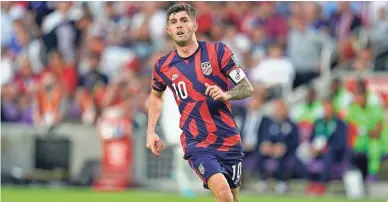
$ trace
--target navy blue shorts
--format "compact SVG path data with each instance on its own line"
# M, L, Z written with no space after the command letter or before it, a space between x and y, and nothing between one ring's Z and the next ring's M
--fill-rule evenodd
M230 188L238 188L241 184L242 165L242 161L243 155L238 152L222 152L211 149L201 148L196 148L190 155L187 159L190 165L201 179L203 181L205 189L209 189L207 183L209 178L213 175L218 173L222 173L228 181Z

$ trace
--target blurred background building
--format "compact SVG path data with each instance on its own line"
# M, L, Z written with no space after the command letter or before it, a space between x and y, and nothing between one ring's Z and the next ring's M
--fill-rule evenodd
M285 192L293 182L308 182L302 191L310 193L325 193L338 188L343 190L342 178L347 169L359 170L368 186L388 182L388 124L387 120L388 104L388 5L386 1L376 2L191 2L197 10L198 40L221 41L230 47L256 88L255 95L246 100L233 102L232 110L241 131L246 151L244 172L247 176L243 188L257 192L271 190L265 180L273 176L277 181L274 191ZM1 140L2 184L54 182L77 185L91 185L111 171L110 165L125 163L124 170L128 169L129 185L175 190L173 159L178 141L170 141L161 158L155 159L145 148L145 132L147 120L147 99L150 92L151 70L156 59L174 48L166 32L166 10L173 2L7 2L1 1ZM116 146L111 148L105 145L107 140L124 138L129 151ZM169 135L160 133L165 140ZM105 157L115 162L107 163ZM281 173L285 167L289 172ZM197 180L193 173L192 179ZM119 154L126 151L126 155Z

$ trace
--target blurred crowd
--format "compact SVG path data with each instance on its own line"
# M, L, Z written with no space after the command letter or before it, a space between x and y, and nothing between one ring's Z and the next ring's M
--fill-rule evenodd
M387 121L382 109L383 105L378 95L368 90L366 83L360 79L352 92L339 80L333 81L328 99L318 100L315 89L310 88L306 101L289 110L287 104L279 97L295 88L308 83L325 71L325 61L330 68L362 73L388 69L388 61L376 61L378 55L388 50L388 5L387 1L375 2L191 2L197 11L198 31L197 36L198 40L221 41L231 49L253 83L266 88L257 88L252 98L234 103L233 110L241 130L247 159L244 168L260 172L256 189L266 190L267 173L274 173L279 182L274 189L280 192L287 191L287 179L296 174L313 182L305 189L310 193L325 193L328 180L350 167L357 167L368 181L375 181L384 154L388 154L388 133ZM114 114L131 119L137 115L146 115L148 95L151 89L151 71L157 58L173 50L173 45L166 32L166 9L175 2L16 2L1 1L1 121L31 124L37 127L50 128L64 122L74 122L94 125L103 113ZM271 98L276 98L274 111L271 116L263 115L260 109ZM283 172L286 166L299 172ZM323 55L330 56L328 61Z
M266 92L258 89L249 101L247 109L240 110L235 116L240 118L241 133L245 151L244 174L247 180L255 182L254 187L257 191L262 192L269 190L267 179L273 177L277 182L274 187L275 191L281 193L288 191L287 181L295 177L309 181L306 187L306 194L326 194L328 185L332 179L347 180L343 177L347 171L353 171L360 174L351 180L354 186L362 186L365 181L367 186L377 181L379 176L384 176L380 170L382 162L388 159L388 124L383 101L378 93L371 91L365 79L358 79L352 87L344 84L338 79L333 79L330 86L330 92L322 99L318 98L316 90L311 87L305 100L290 109L282 98L275 99L273 113L265 114L262 107L265 102Z
M166 32L166 9L175 2L39 2L1 2L1 85L2 89L1 120L8 122L19 122L33 124L37 126L51 126L66 121L81 121L86 124L93 124L101 113L108 109L115 109L126 116L146 112L147 95L150 90L151 70L156 59L174 48ZM269 92L275 96L281 92L307 83L320 74L322 70L322 54L325 49L334 50L333 65L358 71L372 71L375 53L387 47L388 20L386 2L214 2L191 2L197 10L198 32L198 40L222 41L230 47L253 82L266 85ZM366 30L366 40L361 40L356 33L359 29Z

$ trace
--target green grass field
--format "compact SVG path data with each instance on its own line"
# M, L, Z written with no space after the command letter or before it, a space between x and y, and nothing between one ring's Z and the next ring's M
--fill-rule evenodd
M94 192L88 189L77 189L55 190L51 190L39 188L1 188L1 194L2 202L88 202L86 201L95 202L158 202L162 201L171 202L214 202L211 196L201 196L193 198L184 198L176 194L170 193L163 193L140 191L131 191L116 193L110 193ZM267 196L242 196L239 202L347 202L348 200L341 198L320 197L316 198L306 197L297 197L289 196L285 197ZM374 200L356 200L362 202L372 201ZM387 202L382 200L376 200L376 202Z

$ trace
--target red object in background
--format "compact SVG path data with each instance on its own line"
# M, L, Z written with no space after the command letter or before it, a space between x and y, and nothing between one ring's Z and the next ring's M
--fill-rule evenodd
M64 89L65 92L69 94L72 92L74 92L77 86L78 79L78 75L77 70L73 67L61 67L61 69L56 71L53 67L49 66L47 66L43 71L41 74L42 76L48 72L52 73L57 77L60 82L60 83Z
M344 42L342 46L342 54L345 60L350 59L356 56L356 54L351 40L347 40L349 41Z
M21 6L23 6L25 8L29 7L28 6L29 1L28 3L28 1L18 1L14 3Z
M132 59L132 60L128 62L127 67L129 69L135 72L140 72L141 68L142 68L142 64L139 58L136 58Z
M98 191L125 191L132 183L132 167L133 161L132 146L133 144L131 134L131 128L132 128L130 120L121 117L111 118L102 117L98 123L98 132L101 138L103 149L101 165L101 173L99 179L94 182L94 189Z
M348 124L348 130L347 145L350 147L348 148L353 148L354 145L358 136L358 130L356 124L352 123Z
M213 21L212 18L212 14L210 13L206 13L199 15L197 18L198 25L198 29L197 31L201 33L208 33L211 29Z

